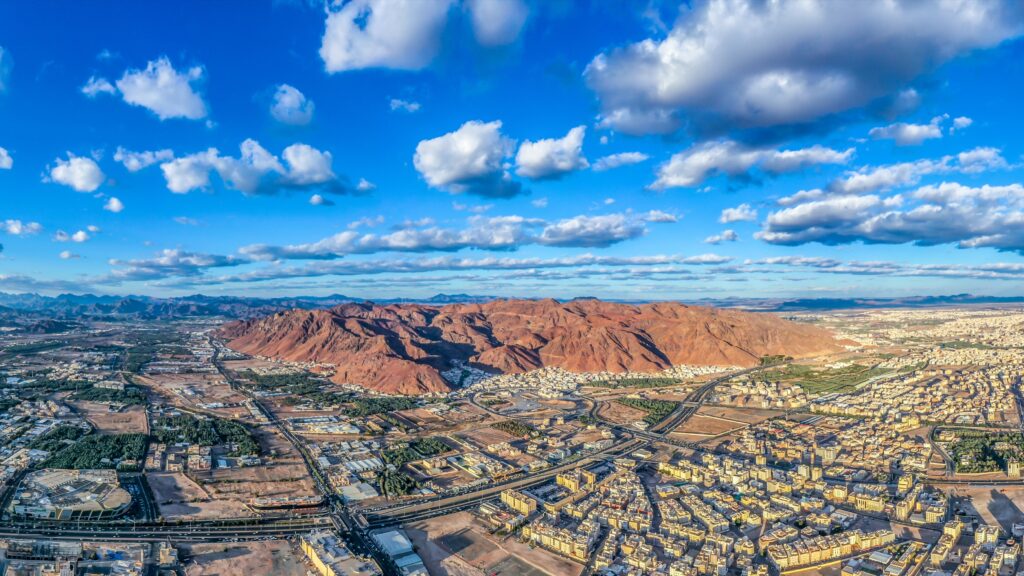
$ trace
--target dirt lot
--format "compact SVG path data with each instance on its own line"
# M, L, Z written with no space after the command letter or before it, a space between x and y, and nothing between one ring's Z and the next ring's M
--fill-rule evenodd
M481 448L490 445L505 442L510 442L521 439L517 437L489 426L484 426L478 428L460 433L461 436L470 442Z
M166 519L188 518L201 519L241 517L254 515L240 502L232 499L213 499L210 493L183 473L165 472L149 472L147 478L162 516Z
M771 418L777 417L785 413L781 411L765 409L737 409L728 407L712 406L704 406L699 409L697 415L716 417L746 423L758 423Z
M187 576L260 576L264 575L285 576L305 576L308 569L300 552L286 541L274 541L244 543L216 544L196 544L186 547L183 551L190 559L184 568Z
M149 433L148 421L144 406L131 406L112 412L109 404L92 402L76 402L71 405L90 422L99 432L112 434L125 433Z
M168 404L203 411L227 418L249 418L249 410L241 404L246 400L245 396L233 391L230 387L218 374L191 373L189 374L162 374L136 377L137 383L144 385ZM222 404L224 407L209 407L213 404Z
M480 576L484 574L500 576L580 576L583 566L539 548L533 548L513 538L501 538L490 535L483 528L476 524L469 513L462 512L417 523L407 527L407 532L419 551L430 573L436 576Z
M647 414L645 411L629 407L612 400L602 404L598 413L600 417L619 424L631 424L638 421L642 421Z
M1007 533L1011 532L1013 524L1024 522L1024 486L976 486L951 489L950 496L956 498L955 507L964 509L967 513L978 517L987 524L1000 526Z

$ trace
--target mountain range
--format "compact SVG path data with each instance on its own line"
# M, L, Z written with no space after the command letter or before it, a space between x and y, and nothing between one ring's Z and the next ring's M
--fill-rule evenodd
M635 305L582 298L566 302L543 300L497 300L481 303L443 305L350 303L323 310L290 310L263 317L229 323L220 330L229 347L240 352L289 361L326 363L335 366L334 382L359 385L384 393L413 394L448 391L453 385L441 375L459 362L494 373L514 373L552 366L576 372L657 372L678 364L752 366L765 355L813 356L841 350L830 332L814 326L786 320L771 314L688 305L672 302Z

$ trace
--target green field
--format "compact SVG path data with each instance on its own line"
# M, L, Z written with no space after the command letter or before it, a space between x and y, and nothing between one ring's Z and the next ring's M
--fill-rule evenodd
M873 377L885 374L888 370L880 368L874 368L858 364L853 364L840 368L819 370L809 366L792 364L767 373L763 376L768 379L792 383L801 387L806 393L814 395L822 395L832 393L844 393L852 391L859 385Z
M673 412L678 405L676 402L661 400L634 398L619 398L615 400L621 404L629 407L641 410L648 414L642 419L649 425L652 426L660 422Z

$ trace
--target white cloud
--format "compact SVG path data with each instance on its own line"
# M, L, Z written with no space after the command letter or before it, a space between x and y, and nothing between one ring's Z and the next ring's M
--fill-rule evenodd
M183 216L178 216L173 218L173 222L186 226L199 226L200 222L194 218Z
M716 245L726 242L734 242L738 240L738 234L733 230L727 229L718 234L706 237L704 243Z
M948 155L935 160L928 159L871 167L863 167L831 182L828 187L830 192L844 194L858 194L886 190L898 187L917 184L923 176L956 172L965 173L978 173L991 170L1004 169L1010 167L997 148L980 147L953 155Z
M107 79L94 76L91 76L81 88L81 92L90 98L94 98L100 94L116 94L117 90Z
M673 28L664 39L652 38L596 56L585 71L585 79L601 100L603 124L630 133L661 133L677 129L685 116L697 129L740 129L803 125L886 98L895 98L913 80L961 54L995 45L1021 33L1021 10L1011 2L959 0L931 3L902 0L863 3L820 0L761 2L753 0L708 0L681 10Z
M170 191L177 193L186 193L193 190L210 188L210 172L215 171L228 188L238 190L246 194L271 194L283 189L307 188L321 186L340 192L341 186L332 169L332 154L301 143L292 144L283 150L284 164L255 140L247 139L240 146L240 156L236 158L222 155L215 148L171 160L160 165Z
M630 212L594 216L582 215L551 222L540 219L513 215L488 217L476 216L469 218L469 226L459 229L438 227L429 219L405 223L395 231L382 235L357 232L358 225L316 242L286 246L254 245L242 248L240 252L245 256L258 260L297 259L336 259L352 254L368 254L384 252L409 252L454 251L466 249L491 250L514 250L525 245L537 245L567 247L604 247L647 234L648 224L676 222L677 218L664 212L652 211L638 215Z
M173 159L174 155L173 151L169 149L165 149L153 151L131 151L119 146L115 152L114 156L114 160L123 164L125 168L131 172L136 172L159 162L163 162Z
M862 241L867 243L935 245L953 243L962 248L988 247L1024 253L1024 186L1018 185L971 187L949 181L940 184L921 187L909 194L884 197L873 194L856 196L852 195L828 197L781 210L769 215L757 237L770 243L792 245L816 242L831 245Z
M124 209L124 205L121 200L116 197L110 197L104 205L103 209L116 214L122 212Z
M772 174L797 171L813 165L824 164L843 164L849 161L854 152L852 148L842 151L815 145L807 148L791 150L777 150L766 148L752 148L731 140L718 140L695 145L672 156L669 161L658 167L656 181L649 187L658 190L676 187L697 187L709 178L719 174L735 177L747 177L753 168L758 167L763 171Z
M953 121L953 130L961 130L965 129L973 124L972 118L960 116L962 117L956 117Z
M334 205L334 203L320 194L312 194L309 200L309 204L315 206L330 206Z
M9 153L4 147L0 147L0 170L8 170L12 169L13 165L13 159Z
M541 198L537 198L531 201L531 205L537 208L545 208L549 205L549 200L546 196Z
M593 165L593 170L600 172L628 165L637 164L645 161L650 157L646 154L638 152L625 152L610 155L599 158Z
M58 242L66 242L83 243L89 240L90 238L89 234L83 230L79 230L71 234L69 234L62 230L58 230L55 234L53 239Z
M75 259L80 258L80 255L74 253L69 250L64 250L59 253L60 259L65 260Z
M733 208L729 208L722 210L719 220L720 223L730 223L740 221L752 221L757 219L757 211L748 204L745 203Z
M328 10L320 52L327 71L331 73L357 69L382 67L417 71L429 64L437 53L452 0L353 0Z
M937 139L942 137L942 123L948 116L937 116L928 124L919 124L897 123L882 127L873 128L869 132L869 136L874 139L892 139L898 146L919 145L928 139Z
M103 183L105 176L99 166L92 158L76 156L69 151L67 160L57 158L54 165L49 172L49 176L43 181L51 181L70 187L79 192L93 192Z
M26 222L16 219L8 219L0 223L0 228L9 235L20 236L33 235L39 233L42 229L42 225L37 222Z
M511 197L521 192L521 185L514 182L506 169L504 160L510 155L514 146L514 141L503 136L500 131L502 125L500 121L485 123L478 121L465 122L458 130L439 137L418 142L414 158L414 166L430 186L457 194L467 193L493 197Z
M411 113L416 112L421 109L421 104L417 102L400 99L393 99L390 100L390 109L393 111L403 111Z
M101 231L100 227L99 227L95 225L88 225L86 228L89 232L95 234L100 232Z
M281 123L293 125L306 125L311 123L315 108L314 102L310 100L299 90L287 84L277 85L270 110L271 116Z
M476 38L479 43L486 46L494 46L505 45L515 41L527 19L529 9L522 0L467 0L466 5L471 14L473 29Z
M533 179L554 179L573 171L587 168L589 164L582 154L582 146L586 130L585 126L577 126L569 131L566 136L560 139L543 139L535 142L525 141L521 144L515 159L517 166L516 173L521 176Z
M204 75L203 68L199 66L193 67L183 72L176 71L167 57L162 57L148 63L144 70L128 69L116 84L126 103L145 108L153 112L162 120L174 118L183 118L195 120L207 117L207 107L200 95L194 90L193 83L200 81Z
M373 190L378 187L373 183L364 178L360 178L356 186L356 190L362 192L368 192Z

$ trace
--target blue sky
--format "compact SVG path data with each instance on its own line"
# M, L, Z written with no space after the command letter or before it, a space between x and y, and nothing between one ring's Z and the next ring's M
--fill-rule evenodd
M950 1L932 7L910 1L871 4L783 1L767 6L751 0L540 2L524 0L357 0L335 3L295 2L117 4L32 2L0 5L0 291L54 293L313 295L335 293L374 298L460 292L514 296L641 298L893 296L942 293L1019 294L1024 272L1024 195L1020 138L1024 16L1016 2Z

